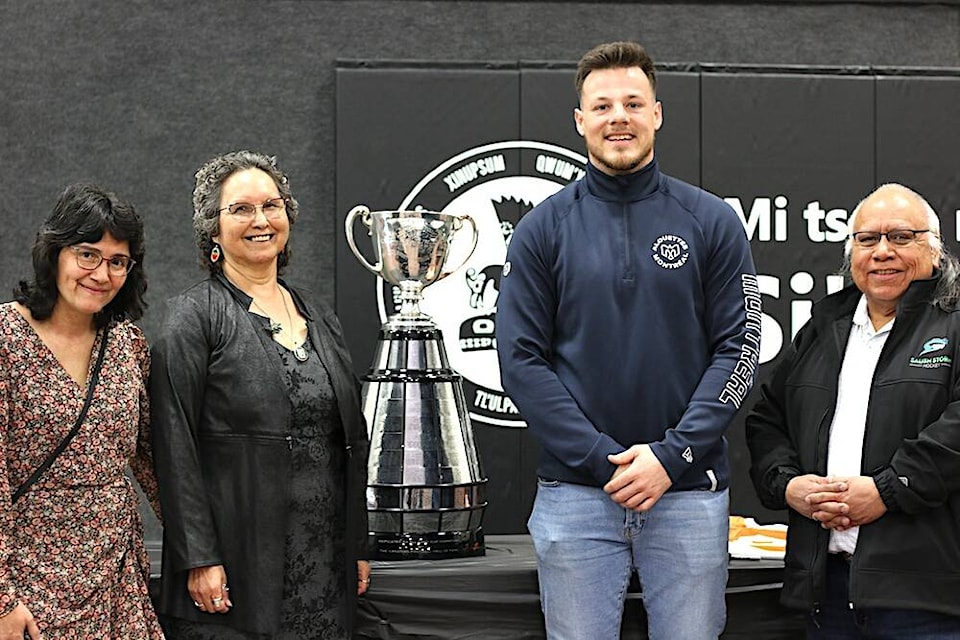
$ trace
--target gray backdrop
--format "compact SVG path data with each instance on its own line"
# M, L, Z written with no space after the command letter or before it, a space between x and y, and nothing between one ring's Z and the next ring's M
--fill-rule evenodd
M334 246L344 212L335 210L335 68L337 60L515 61L524 60L572 62L597 42L636 38L662 63L926 67L960 67L960 7L955 3L810 3L426 2L270 0L207 0L202 2L127 0L41 0L0 4L0 194L0 299L8 299L11 287L28 269L27 253L37 228L65 183L91 180L113 189L136 204L147 224L150 311L142 324L150 337L165 299L199 277L189 220L193 171L212 155L243 147L277 154L303 210L294 233L290 281L311 287L327 301L334 303ZM148 536L157 538L159 528L151 522ZM893 115L910 123L908 109Z

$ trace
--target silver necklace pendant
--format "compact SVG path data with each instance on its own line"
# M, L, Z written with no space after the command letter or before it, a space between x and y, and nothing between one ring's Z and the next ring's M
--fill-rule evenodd
M276 285L281 297L290 328L289 335L291 339L294 339L294 332L295 328L292 319L283 291L280 287L279 283ZM305 362L308 358L307 352L302 344L294 349L293 348L293 353L296 359L300 362Z

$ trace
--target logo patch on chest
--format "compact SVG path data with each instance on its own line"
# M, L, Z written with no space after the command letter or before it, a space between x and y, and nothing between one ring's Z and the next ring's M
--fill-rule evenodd
M676 235L670 234L664 234L657 239L652 247L652 258L658 265L665 269L677 269L683 266L687 261L689 257L689 247L686 241L682 238Z
M946 349L949 344L949 339L945 337L932 337L925 342L917 355L909 359L909 367L929 369L952 366L952 360L951 356L947 354L931 355Z

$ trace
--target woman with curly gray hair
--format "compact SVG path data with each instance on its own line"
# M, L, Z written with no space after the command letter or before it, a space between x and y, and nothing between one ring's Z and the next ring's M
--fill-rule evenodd
M289 238L300 209L275 158L247 150L214 157L196 172L193 225L202 263L210 276L173 299L154 348L151 385L155 456L164 518L163 574L158 610L169 639L349 638L356 598L369 584L369 564L363 560L367 528L364 496L368 443L360 406L359 386L333 310L279 278L290 261Z

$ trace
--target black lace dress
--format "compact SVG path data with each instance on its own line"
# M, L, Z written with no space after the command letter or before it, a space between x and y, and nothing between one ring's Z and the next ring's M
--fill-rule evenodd
M338 410L327 371L309 340L303 345L307 355L306 361L298 361L293 352L275 342L282 361L292 408L292 473L281 620L281 632L272 636L240 632L220 624L198 624L170 618L162 620L168 640L347 640L349 636L345 630L345 544L343 526L345 519L345 443Z

